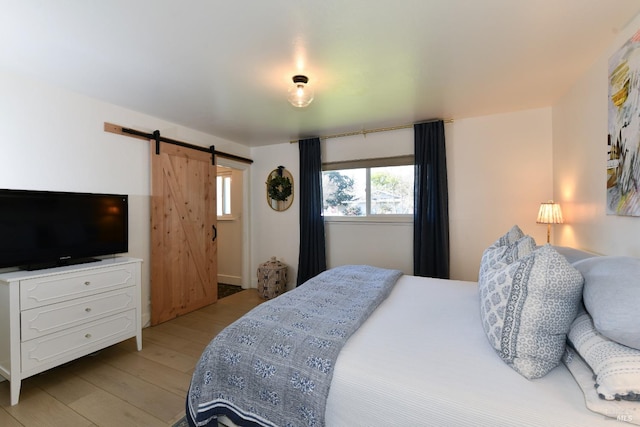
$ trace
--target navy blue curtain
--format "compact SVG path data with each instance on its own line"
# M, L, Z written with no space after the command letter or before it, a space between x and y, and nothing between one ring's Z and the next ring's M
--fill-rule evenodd
M414 142L415 166L414 197L414 275L441 278L449 278L450 270L449 235L448 194L444 125L442 120L414 125Z
M300 176L299 180L300 228L300 242L297 281L297 285L300 285L309 279L326 270L325 239L324 221L322 215L323 208L322 203L322 175L320 138L314 138L299 141L299 154Z

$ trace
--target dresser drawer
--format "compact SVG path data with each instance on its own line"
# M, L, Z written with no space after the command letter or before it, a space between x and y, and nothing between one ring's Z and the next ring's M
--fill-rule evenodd
M24 341L72 327L85 324L91 321L136 307L135 295L138 290L134 286L71 300L28 310L21 312L21 340Z
M134 309L72 328L28 341L21 344L21 351L22 371L39 370L43 365L47 367L54 366L87 354L136 335L136 310Z
M104 268L66 273L24 280L20 281L20 298L21 310L33 308L64 301L74 298L86 296L119 288L136 285L135 264L125 264Z

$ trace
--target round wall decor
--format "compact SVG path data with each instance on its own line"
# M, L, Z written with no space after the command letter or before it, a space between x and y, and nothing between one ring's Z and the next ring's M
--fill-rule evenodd
M266 194L267 202L271 208L277 211L283 211L289 208L293 201L293 178L290 172L283 167L285 166L280 166L272 171L271 171L267 178L266 185Z

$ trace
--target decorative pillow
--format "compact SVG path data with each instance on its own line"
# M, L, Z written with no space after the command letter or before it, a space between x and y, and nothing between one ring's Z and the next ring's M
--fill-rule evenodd
M494 272L533 252L536 248L536 244L533 238L529 236L525 236L507 245L495 246L489 246L484 252L481 261L478 283L484 282L492 272Z
M584 302L587 310L592 317L596 330L606 337L617 342L636 349L640 349L640 322L638 318L638 311L640 307L640 259L631 257L613 256L600 256L576 262L573 266L581 272L585 279L584 292Z
M482 274L485 259L485 255L488 251L514 243L518 240L525 236L521 229L517 225L513 225L509 231L502 236L498 238L495 242L486 249L481 261L480 269Z
M514 243L518 240L525 236L521 229L520 229L518 225L513 225L511 229L505 234L496 240L491 246L505 246Z
M585 259L594 257L599 256L598 254L570 247L561 246L557 246L553 245L553 248L559 253L565 257L569 263L573 265L574 263Z
M569 264L567 260L547 244L493 274L480 287L480 301L483 326L489 341L502 359L510 366L526 378L530 379L542 377L557 365L560 361L565 349L566 335L578 309L582 295L583 278L580 273Z
M594 385L594 372L576 351L569 346L567 346L563 361L580 387L584 395L587 408L594 412L601 414L607 417L633 424L640 425L640 419L637 415L638 403L633 401L619 400L603 400L598 394Z
M596 377L596 389L600 397L607 400L619 399L640 401L640 350L633 349L606 338L597 331L589 314L583 311L572 323L568 336L569 340L578 353L592 369Z

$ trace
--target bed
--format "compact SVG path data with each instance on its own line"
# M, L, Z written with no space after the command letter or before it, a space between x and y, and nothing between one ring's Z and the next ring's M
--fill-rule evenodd
M565 363L560 363L540 378L528 379L505 364L483 330L478 283L401 275L363 323L345 342L332 366L332 377L324 405L324 416L301 423L292 423L285 417L279 420L259 420L240 417L227 407L222 411L210 411L201 417L211 400L193 391L204 387L203 372L216 376L217 367L209 354L196 370L187 399L187 419L191 425L215 425L219 421L229 425L246 425L389 426L393 425L420 426L610 426L618 424L614 420L637 422L640 412L635 413L638 402L614 402L599 413L587 409L585 402L594 399L587 394L594 385L580 386L576 377L587 372L566 368L572 365L572 354L564 353ZM568 255L572 262L593 255L569 250ZM268 305L288 294L296 295L305 285L261 305ZM592 374L581 379L590 383ZM246 412L251 413L252 408L243 408Z

